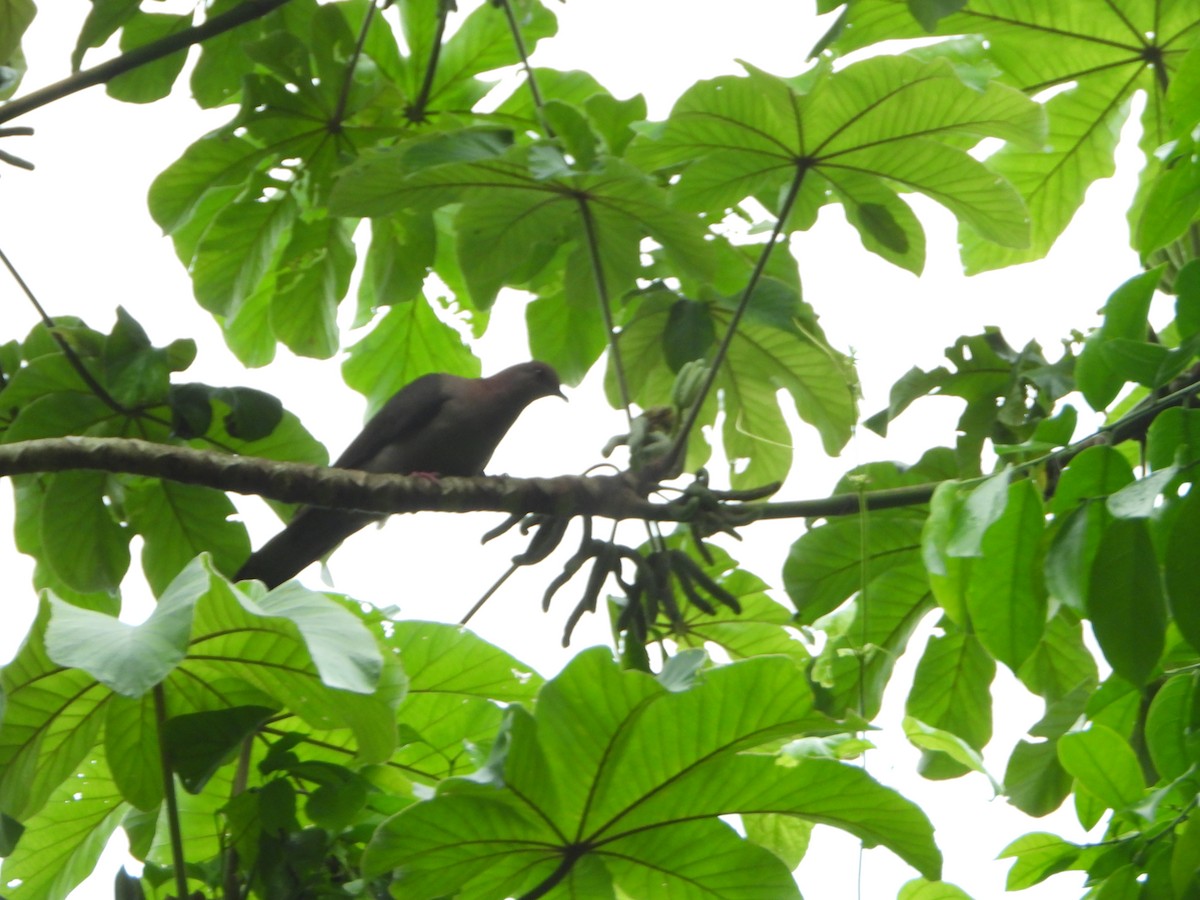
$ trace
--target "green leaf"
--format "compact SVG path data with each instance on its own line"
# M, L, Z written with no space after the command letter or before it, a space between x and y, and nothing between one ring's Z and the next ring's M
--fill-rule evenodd
M1031 94L1060 84L1071 88L1054 95L1046 105L1050 124L1049 151L1019 153L1007 147L988 161L1012 180L1028 200L1034 220L1034 248L1030 254L968 253L968 268L975 271L1041 256L1074 215L1090 182L1113 173L1112 155L1131 96L1141 89L1152 95L1145 119L1147 145L1155 148L1173 135L1164 129L1167 119L1160 107L1162 73L1176 66L1187 42L1180 39L1195 25L1195 17L1185 5L1164 12L1152 4L1136 4L1124 9L1036 5L1014 6L1006 0L983 0L938 21L934 32L943 35L974 34L986 49L989 67L998 67L1003 80ZM929 37L909 16L905 5L889 0L861 0L850 7L829 39L840 53L878 41L904 37ZM1167 80L1174 85L1177 77L1173 71Z
M131 525L143 539L142 564L152 591L159 596L192 558L205 551L212 553L214 566L231 576L250 553L250 543L244 525L232 519L237 511L225 493L208 488L164 480L138 479L125 486L125 511Z
M926 572L913 560L910 564L891 569L869 583L864 603L857 599L828 618L817 623L827 634L826 644L813 667L811 676L824 690L819 693L820 708L839 718L852 714L869 720L879 714L883 693L897 660L907 647L917 625L934 606Z
M1054 874L1067 870L1079 856L1080 847L1067 842L1056 835L1044 833L1032 833L1023 836L1012 842L999 854L999 858L1016 858L1017 862L1009 872L1005 888L1010 891L1022 890L1037 884Z
M815 326L799 340L795 330L753 323L747 317L738 329L716 382L726 416L722 436L733 470L731 478L735 486L755 486L783 478L791 464L791 436L779 405L778 388L786 388L801 418L817 428L828 453L836 453L848 440L857 412L854 373L850 361L828 344ZM628 323L622 327L618 344L633 399L643 409L671 404L674 375L663 353L663 339L673 301L670 291L649 293L629 311ZM732 314L722 305L709 306L717 333L727 327ZM697 447L703 440L699 427L694 432L687 466L701 465L706 457ZM605 388L614 406L620 402L611 360ZM716 405L704 409L698 425L709 424Z
M979 557L984 555L983 542L990 529L1004 516L1010 497L1016 493L1015 486L1010 485L1011 472L1007 469L983 481L968 493L958 511L953 529L946 544L945 551L948 555L956 557Z
M1096 638L1106 658L1120 676L1135 684L1145 684L1156 669L1163 649L1166 624L1166 612L1159 566L1145 519L1117 519L1105 529L1093 563L1088 586L1087 608Z
M904 884L897 895L897 900L971 900L970 896L957 886L944 882L931 882L924 879L917 879ZM962 0L948 0L954 4Z
M1200 539L1200 494L1193 488L1184 499L1170 529L1167 543L1164 572L1166 577L1167 597L1170 611L1180 632L1192 647L1200 650L1200 562L1195 551Z
M1172 78L1167 91L1167 104L1180 133L1191 124L1200 120L1200 102L1195 91L1200 90L1200 54L1193 45L1184 56Z
M1200 889L1200 866L1196 861L1200 854L1200 819L1193 810L1178 836L1172 854L1170 870L1171 880L1177 892L1177 896L1186 897Z
M939 20L962 8L966 5L966 0L907 0L908 9L926 31L932 31L936 26ZM907 898L900 898L900 900L907 900Z
M787 816L774 814L743 814L741 818L747 839L769 850L782 860L789 869L794 870L799 864L807 851L814 824L807 821Z
M104 382L110 393L118 402L128 407L143 407L161 404L167 396L170 370L168 355L165 350L152 347L144 330L123 307L118 307L116 324L103 349ZM194 358L195 348L193 343L191 350Z
M934 728L910 716L905 716L903 723L905 734L909 741L925 753L944 754L964 769L987 775L980 752L955 735L942 729ZM999 790L999 784L988 776L995 788Z
M1186 467L1200 460L1200 431L1193 430L1200 427L1200 410L1177 408L1164 410L1155 417L1146 434L1146 460L1152 470L1157 471L1177 465Z
M1084 643L1081 626L1075 615L1061 611L1051 618L1035 651L1020 669L1018 675L1027 688L1052 703L1069 697L1079 690L1085 690L1089 696L1098 682L1097 667L1091 651Z
M258 706L237 706L224 709L203 711L172 717L166 721L162 736L171 769L180 779L186 790L199 794L212 776L267 719L277 714L278 709Z
M93 395L80 393L57 392L39 397L20 409L15 418L5 431L3 437L5 443L75 434L104 434L117 416L108 404ZM73 473L58 473L67 476Z
M967 608L977 635L985 648L1015 672L1035 649L1046 626L1047 604L1041 573L1041 543L1045 521L1040 495L1030 480L1023 480L1009 486L1007 503L1002 514L990 525L981 542L981 557L973 562L967 596Z
M194 291L198 302L206 309L218 315L231 315L251 294L266 274L277 251L282 247L296 214L296 203L285 196L281 199L230 203L216 216L198 243L192 267Z
M1171 160L1171 165L1159 174L1153 181L1137 221L1135 247L1145 256L1179 238L1193 221L1200 207L1200 163L1193 155L1185 158Z
M64 900L91 874L107 844L129 809L107 773L103 754L94 749L88 759L80 765L77 771L54 791L44 809L25 821L26 830L16 848L4 860L5 897L11 900Z
M1014 748L1008 762L1004 778L1005 790L1012 805L1028 815L1039 817L1047 815L1057 809L1071 792L1074 781L1059 762L1057 740L1034 742L1020 740ZM1013 882L1010 874L1010 890Z
M147 620L138 626L129 625L109 616L69 605L51 596L51 617L46 636L47 655L55 662L65 667L82 669L115 692L136 699L163 681L186 655L195 604L208 585L208 578L199 566L191 566L177 578L163 594Z
M306 9L311 3L298 3L293 0L286 8L218 35L211 36L199 45L200 54L190 77L191 94L201 108L210 108L236 101L242 86L242 78L255 67L246 50L247 45L260 38L268 30L289 26L295 28L303 27L302 22L312 12ZM236 6L238 0L214 0L207 9L207 17L211 18L228 11Z
M368 400L367 415L373 414L402 387L424 374L439 372L478 378L481 365L467 347L460 333L439 318L432 303L420 297L411 302L395 305L378 321L372 331L350 349L342 370L346 384L364 394Z
M667 364L677 373L687 362L705 359L715 340L715 330L712 318L706 305L682 298L672 305L663 336L663 349Z
M944 635L931 637L918 664L905 709L907 716L933 727L956 735L977 751L982 749L990 740L992 732L990 686L995 673L995 663L976 636L968 632L953 630Z
M1076 363L1076 379L1080 389L1091 406L1098 411L1106 408L1116 397L1126 380L1111 364L1103 349L1110 341L1122 339L1145 342L1147 338L1147 317L1152 296L1161 276L1160 270L1155 269L1128 280L1109 297L1104 308L1104 324L1089 337Z
M206 196L215 191L236 195L239 187L257 168L264 157L264 151L242 137L223 133L203 137L187 148L183 155L155 178L149 190L148 204L151 215L167 235L173 235L188 222Z
M276 420L278 400L269 395L246 388L234 388L226 392L219 389L214 392L214 407L217 414L203 440L193 440L193 444L202 447L210 447L209 441L226 446L238 454L277 460L327 465L329 458L327 451L300 423L294 414L284 411ZM273 424L268 433L261 433L260 429L265 424Z
M896 265L920 275L925 261L925 242L924 229L908 204L895 194L889 187L882 185L876 180L849 172L833 174L827 171L823 174L829 180L835 196L842 202L848 222L858 231L864 247Z
M1109 808L1119 811L1135 806L1141 800L1145 785L1136 755L1131 747L1118 733L1103 725L1093 724L1087 731L1073 732L1062 737L1058 742L1058 756L1065 770Z
M944 481L936 487L930 501L930 513L923 526L920 541L921 560L927 575L933 596L952 621L962 626L967 625L966 595L972 560L949 555L947 545L962 516L964 497L961 486L954 481Z
M478 764L478 748L490 745L501 724L501 713L496 701L518 702L531 699L543 680L523 663L461 628L435 622L395 622L395 631L387 643L398 651L411 678L408 693L398 713L403 745L391 759L417 781L433 785L444 778L465 773Z
M163 784L158 724L153 695L146 694L136 699L120 695L113 695L106 705L104 719L104 749L111 775L123 799L139 810L156 812L163 799Z
M0 813L0 852L6 857L11 855L18 842L24 830L24 826L6 814Z
M878 514L872 513L865 534L868 544L863 546L864 530L858 517L835 518L805 532L791 547L783 571L783 584L798 612L798 622L808 625L837 608L860 588L865 571L874 579L896 566L912 562L920 543L922 520L905 512L884 511Z
M993 83L980 93L965 86L945 63L924 64L908 57L875 57L839 69L818 68L807 95L798 93L789 83L752 68L748 78L723 77L695 85L678 100L661 135L639 137L630 148L631 158L650 168L684 165L673 199L684 209L720 214L750 196L775 196L793 179L823 178L836 186L847 175L841 196L849 198L869 248L893 255L910 268L920 268L917 258L908 259L906 245L922 238L907 233L913 220L893 194L898 188L923 192L999 242L1021 246L1027 241L1027 221L1017 194L964 152L930 138L963 135L1035 139L1040 125L1038 108L1015 91ZM865 188L864 175L876 182L874 188ZM918 118L907 117L912 110L921 110Z
M1029 150L1010 143L987 159L988 168L1012 184L1027 205L1032 227L1025 247L999 246L989 235L976 233L974 226L960 228L959 239L966 273L971 274L1043 258L1081 205L1088 187L1096 180L1112 176L1115 169L1113 156L1127 113L1129 79L1123 71L1098 69L1070 89L1057 94L1044 104L1049 128L1045 144ZM1022 53L1045 52L1025 48ZM1065 55L1048 51L1051 56Z
M287 623L287 631L296 633L302 638L323 683L332 688L362 694L372 694L379 685L384 668L383 657L373 636L352 613L326 595L310 591L293 581L279 587L262 597L252 600L238 592L233 595L246 612L269 619L279 619Z
M270 311L271 326L279 340L297 355L327 359L338 350L340 334L336 323L337 306L347 292L355 260L352 231L342 219L330 217L313 222L298 221L293 225L290 238L278 262Z
M187 50L182 50L108 79L105 83L106 92L115 99L137 103L147 103L167 97L187 58ZM120 43L121 52L127 52L184 31L191 26L191 16L138 12L124 22Z
M102 708L108 692L95 690L95 680L85 672L55 665L47 654L45 644L46 627L50 617L50 600L42 597L36 619L15 658L0 671L0 686L6 699L4 726L0 731L0 809L28 826L29 817L41 810L52 793L79 766L85 754L93 751L103 724Z
M434 262L436 235L431 214L420 211L402 210L391 216L371 219L371 239L367 252L358 294L359 319L364 320L379 307L394 305L418 299L428 273Z
M1054 495L1049 504L1050 513L1061 518L1078 506L1112 494L1134 481L1134 475L1129 463L1120 452L1109 446L1088 447L1072 459L1062 474Z
M103 45L130 18L135 15L140 4L137 0L96 0L92 5L81 30L71 57L71 67L73 72L78 71L86 51Z
M742 611L736 612L724 606L718 606L714 617L679 600L683 613L685 633L676 637L681 646L700 648L711 644L723 648L733 659L743 659L766 654L786 654L802 665L810 658L808 649L785 627L794 623L793 616L787 608L767 596L767 585L760 579L745 570L722 565L719 556L715 567L702 564L706 573L737 599ZM658 624L663 633L673 630L664 613Z
M410 676L409 699L423 692L477 697L508 702L532 700L544 681L535 671L503 650L486 642L468 630L441 623L410 620L396 623L388 643L399 651Z
M365 805L370 789L370 783L356 772L340 766L309 764L292 769L298 775L317 781L320 785L309 797L305 805L305 813L319 825L332 831L339 831L351 825Z
M78 606L99 610L116 615L120 608L120 595L116 589L91 592L82 592L72 589L47 565L40 560L43 554L41 535L42 529L43 498L45 493L45 483L42 478L30 476L19 476L15 478L16 521L14 529L15 546L20 551L38 560L34 568L32 586L39 591L51 590L58 596Z
M64 582L77 591L88 592L116 590L129 565L129 535L114 519L106 500L107 476L102 472L68 471L47 475L41 514L41 535L42 559Z
M4 15L0 17L0 64L11 65L20 52L20 43L24 33L35 17L37 8L32 0L7 0L4 6Z
M459 262L474 305L484 310L491 307L500 288L507 284L519 284L530 280L549 262L564 239L577 212L572 204L561 202L552 191L540 190L530 184L530 189L486 192L464 207L455 218Z
M480 6L468 15L444 44L439 57L430 97L431 106L438 108L455 100L455 91L477 74L522 62L504 14L496 7ZM532 53L538 41L557 32L556 18L548 8L536 0L516 0L511 8L527 52Z
M1165 779L1175 779L1185 774L1194 763L1195 753L1189 745L1189 733L1196 701L1196 676L1177 675L1167 679L1150 704L1144 727L1147 750L1160 776Z
M1061 523L1046 554L1045 563L1045 577L1050 596L1080 615L1084 614L1092 566L1105 528L1112 519L1104 505L1091 503L1071 511Z
M587 877L598 860L619 888L630 896L646 896L650 884L687 882L719 895L736 883L745 898L796 896L789 871L774 856L743 841L713 817L738 811L739 799L754 794L754 812L786 814L845 828L871 844L883 843L933 878L940 866L923 815L856 769L831 760L807 759L782 767L770 756L742 752L817 722L806 687L789 660L766 657L707 670L692 689L672 693L642 673L618 671L605 648L580 653L539 695L536 718L520 712L513 716L504 772L505 788L481 788L472 781L445 782L435 799L412 805L380 826L366 852L363 871L370 874L401 868L400 883L408 896L432 898L463 889L504 896L533 890L554 872L560 857L544 851L568 841L580 848L565 877Z
M602 309L589 289L576 289L575 281L589 275L584 266L574 265L566 267L560 291L539 287L539 296L525 307L530 349L534 358L553 365L565 384L578 385L608 344Z
M820 341L800 341L788 332L764 326L744 324L737 330L716 383L724 398L726 415L722 435L731 468L730 478L734 487L752 487L784 479L792 464L791 438L780 410L776 392L782 387L790 396L800 419L816 427L826 452L835 456L848 440L857 413L856 380L850 361ZM728 326L723 315L713 315L718 331Z
M641 268L640 241L651 236L689 272L703 274L709 266L698 223L668 208L659 188L650 178L618 160L610 159L594 171L574 172L544 147L516 148L502 159L491 156L459 162L465 150L442 150L435 142L422 142L374 158L342 175L331 200L334 211L359 215L389 213L402 208L436 208L454 200L464 201L455 218L460 262L474 305L487 309L502 284L522 284L537 275L564 241L572 240L581 251L565 258L587 269L573 283L597 301L613 301L634 287ZM421 159L435 153L433 165L420 166Z
M1178 469L1172 465L1157 471L1123 488L1109 496L1106 505L1109 512L1116 518L1135 518L1148 519L1154 514L1159 498L1178 473Z

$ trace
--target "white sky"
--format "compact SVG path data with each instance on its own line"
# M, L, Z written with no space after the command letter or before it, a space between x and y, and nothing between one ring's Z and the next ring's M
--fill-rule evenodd
M37 163L35 174L5 168L0 179L0 244L52 314L77 314L102 331L110 330L116 305L126 306L159 346L186 335L199 341L201 355L184 380L248 384L273 391L336 455L360 427L364 402L341 382L337 361L294 360L286 352L268 369L245 373L224 347L216 325L193 302L184 272L144 208L149 181L199 135L224 121L228 112L200 115L183 95L146 107L117 104L93 88L10 124L33 125L36 137L6 139L4 147ZM794 239L807 295L835 346L854 349L865 392L864 413L883 407L891 383L912 365L931 368L957 336L997 324L1016 348L1035 337L1053 358L1063 335L1098 323L1095 313L1112 289L1139 270L1124 232L1124 210L1132 193L1136 155L1126 141L1121 179L1097 184L1077 222L1043 263L965 279L959 272L952 217L929 202L916 203L930 239L926 275L918 279L868 254L836 210L825 211L814 230ZM736 57L785 76L804 68L804 56L821 32L807 4L788 0L681 0L584 2L550 5L559 18L559 35L536 53L535 64L588 70L620 97L646 93L653 117L665 116L674 98L695 80L737 70ZM360 533L333 557L331 568L339 590L417 618L459 619L520 548L515 538L477 549L475 538L498 520L495 515L423 515ZM919 754L902 740L898 708L883 717L889 732L871 736L882 748L867 757L871 774L918 802L933 818L946 860L945 878L982 900L1000 895L1009 864L993 858L1012 838L1032 830L1078 834L1069 810L1048 820L1028 819L997 798L980 775L934 784L914 775ZM602 406L595 372L564 405L548 399L530 408L497 453L489 471L525 475L579 472L599 460L599 447L622 428L623 416ZM825 459L813 434L797 433L797 465L780 499L825 496L839 474L855 464L883 457L911 462L928 446L952 443L958 403L929 400L897 421L886 444L867 434L836 460ZM552 562L512 580L472 623L479 632L551 676L570 656L558 648L563 621L581 587L569 584L548 616L540 613L541 591L556 571ZM46 2L26 41L28 91L60 78L88 4L83 0ZM856 842L831 829L819 828L798 879L807 900L853 896L859 852ZM28 560L13 553L7 539L0 547L6 597L0 616L0 660L11 658L33 615ZM992 773L1001 778L1009 750L1042 709L1004 670L998 675L997 734L984 757ZM751 570L776 585L788 546L798 533L797 522L754 525L732 552ZM492 330L480 345L485 374L528 357L518 303L501 299ZM865 853L861 897L888 897L916 874L885 850ZM13 285L0 277L0 314L4 339L24 336L37 319ZM1059 898L1081 894L1082 876L1075 872L1023 893L1024 898ZM896 669L890 707L901 705L920 648L918 640ZM253 501L244 504L256 546L273 533L278 523ZM591 616L577 629L574 650L609 639L603 616ZM114 855L75 898L110 897ZM145 590L132 586L133 616L145 615ZM11 522L11 494L0 490L0 521Z

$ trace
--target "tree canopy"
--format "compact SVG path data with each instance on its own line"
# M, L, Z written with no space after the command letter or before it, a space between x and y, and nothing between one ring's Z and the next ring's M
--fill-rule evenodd
M270 367L279 348L324 361L346 352L341 377L374 409L425 372L480 375L476 346L498 303L521 297L530 349L572 385L601 368L606 399L629 426L610 446L617 474L435 480L337 471L303 421L262 389L188 380L202 346L184 336L161 345L123 308L107 333L80 315L47 313L9 265L42 320L28 334L0 333L0 473L14 485L14 547L36 560L32 583L5 587L38 595L38 616L0 678L0 878L8 900L65 899L120 828L144 871L117 877L118 897L785 898L806 889L794 876L815 824L837 827L912 867L905 900L968 897L941 878L943 859L926 812L860 767L900 655L919 655L902 726L929 780L983 773L1000 666L1045 706L993 782L1009 804L1037 819L1068 803L1095 840L1071 841L1030 824L1029 833L995 851L1014 860L1006 888L1017 891L1068 870L1085 872L1090 898L1200 898L1200 500L1191 490L1200 449L1200 261L1200 10L1185 1L817 0L829 30L782 75L755 66L690 85L659 121L641 96L616 97L590 72L533 65L535 48L556 38L555 9L537 0L498 0L457 9L453 0L219 0L174 12L135 0L92 0L64 82L24 93L21 39L36 13L32 0L0 0L0 161L25 168L22 116L97 84L115 100L153 105L178 88L223 118L155 178L146 204L242 367ZM854 354L827 338L819 314L844 298L808 294L788 240L838 209L869 253L918 276L927 262L919 194L954 216L965 272L1038 264L1099 180L1113 175L1120 132L1136 110L1140 172L1125 228L1143 264L1103 298L1102 325L1070 333L1052 354L982 325L947 347L945 365L904 373L883 410L862 410ZM375 511L497 509L528 543L513 565L544 569L544 604L564 607L564 644L585 615L610 623L612 647L581 650L551 679L457 624L410 620L336 593L231 580L251 548L230 493L266 496L285 517L300 503ZM862 427L885 437L896 419L936 395L960 401L956 440L910 460L866 462L847 471L829 498L780 495L804 437L836 456ZM723 534L753 542L765 519L791 523L780 575L749 572ZM119 619L135 537L155 610L139 625ZM353 296L353 329L339 326L339 308Z

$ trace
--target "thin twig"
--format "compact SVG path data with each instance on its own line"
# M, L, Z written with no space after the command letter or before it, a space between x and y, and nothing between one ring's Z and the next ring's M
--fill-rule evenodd
M467 625L473 617L519 567L519 564L513 563L505 573L497 579L461 619L459 624L463 626Z

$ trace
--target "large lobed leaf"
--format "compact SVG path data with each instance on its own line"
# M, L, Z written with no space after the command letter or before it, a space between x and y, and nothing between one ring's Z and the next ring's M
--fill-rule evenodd
M598 897L615 888L631 896L645 896L651 885L669 884L673 896L744 898L799 896L787 869L775 856L743 841L714 817L734 812L779 813L845 828L871 845L882 843L934 879L941 865L927 821L917 809L858 770L830 760L806 759L784 767L773 756L747 752L779 738L823 727L803 678L787 659L766 657L706 670L689 690L668 690L646 674L618 671L608 651L598 648L580 654L540 692L535 715L515 708L510 714L502 782L484 787L474 781L446 781L434 799L409 807L382 825L366 851L363 870L372 875L395 869L396 888L406 896L432 898L459 891L478 898L507 896L557 884Z
M1194 110L1177 99L1176 76L1189 77L1185 59L1200 19L1193 4L1139 0L1118 5L1080 2L1030 3L1019 0L979 0L922 27L915 21L905 0L853 0L823 44L846 53L886 39L973 34L1002 81L1030 95L1062 86L1045 104L1049 126L1047 147L1023 149L1010 142L987 161L989 166L1013 183L1027 202L1032 220L1031 243L1025 248L1001 247L966 222L961 235L965 266L970 273L1043 257L1077 211L1089 185L1114 172L1114 148L1134 94L1145 91L1147 100L1143 121L1143 148L1150 152L1192 127ZM1152 219L1156 225L1164 208L1189 191L1186 181L1157 190ZM1146 171L1147 185L1172 170L1151 164ZM1141 248L1149 252L1156 245L1146 237ZM942 49L951 57L955 48L948 42Z
M664 126L636 139L629 157L647 168L682 169L671 201L683 209L719 215L752 196L773 208L789 182L805 186L798 198L794 228L807 228L815 217L816 208L833 199L843 203L868 247L918 273L923 265L923 234L897 192L923 192L999 244L1021 247L1028 242L1028 225L1022 202L1010 186L978 163L952 141L996 137L1030 143L1040 138L1040 110L1018 92L996 83L979 90L967 86L944 61L928 63L905 57L875 57L834 72L822 67L799 79L787 81L749 67L747 78L727 76L695 85L680 98Z
M353 733L362 759L381 760L396 744L392 711L404 690L396 658L382 655L374 637L352 612L329 597L307 591L294 584L253 600L228 584L203 557L189 565L168 588L154 614L138 627L49 597L44 599L35 625L15 659L0 672L0 684L7 698L0 736L0 810L19 819L37 812L101 737L106 721L140 729L137 710L110 711L117 697L144 698L153 686L162 685L170 715L225 708L233 695L253 690L255 698L295 711L316 731ZM158 764L136 753L111 760L118 783L144 798L132 767Z

